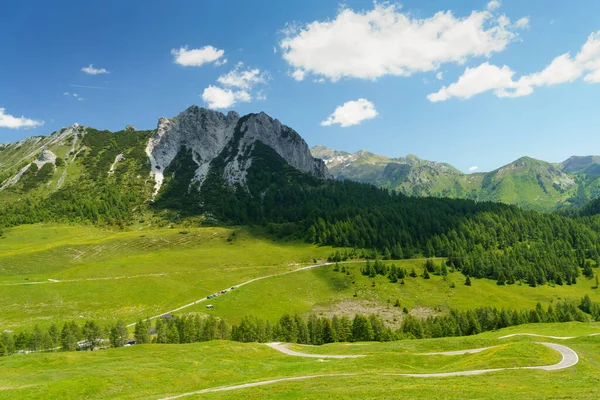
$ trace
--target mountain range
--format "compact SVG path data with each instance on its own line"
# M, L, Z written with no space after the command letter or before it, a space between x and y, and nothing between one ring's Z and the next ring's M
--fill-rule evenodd
M234 112L222 113L193 106L173 118L159 118L156 130L138 130L131 125L118 132L103 131L75 124L46 136L30 137L16 143L0 144L0 205L4 206L5 221L12 218L14 223L23 223L22 219L42 220L52 214L55 219L67 214L66 221L76 218L119 220L126 214L142 219L148 210L177 213L181 215L223 215L223 207L234 208L225 214L245 221L254 206L241 211L240 194L247 193L246 205L263 197L272 185L314 179L313 188L320 180L333 178L371 184L416 197L445 197L500 202L542 211L579 207L600 196L600 156L572 157L558 165L525 157L489 173L466 174L446 163L423 160L413 155L397 158L381 156L363 150L352 154L317 145L311 149L296 131L263 113L241 116ZM35 203L38 211L25 210L16 218L18 207L30 207Z
M540 211L549 211L567 208L579 207L600 196L600 156L572 157L561 163L555 164L527 157L523 157L509 164L490 172L465 174L449 164L421 159L413 155L397 158L393 158L374 154L364 150L353 153L333 150L324 146L314 146L310 149L314 156L323 159L330 173L337 179L345 179L374 184L380 187L392 189L407 195L459 198L487 201L502 202Z

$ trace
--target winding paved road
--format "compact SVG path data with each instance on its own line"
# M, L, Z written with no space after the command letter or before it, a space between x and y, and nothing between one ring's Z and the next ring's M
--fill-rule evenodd
M277 342L265 344L270 347L287 355L294 356L313 358L326 359L346 359L366 357L363 355L329 355L313 354L297 352L290 349L283 344Z
M579 360L578 355L573 350L566 346L552 343L539 343L553 349L561 353L562 359L559 363L546 366L516 367L510 368L483 369L464 371L440 373L420 374L410 374L402 373L394 374L386 373L380 375L390 376L423 378L431 378L480 375L487 373L510 370L537 370L552 371L559 370L571 367L577 364ZM225 391L230 391L291 381L298 381L318 378L337 377L360 376L367 376L372 375L367 373L350 373L346 374L331 374L311 375L283 378L276 379L229 386L222 386L214 388L209 388L167 397L160 400L171 400L194 395ZM297 352L290 350L278 343L269 343L268 346L287 355L316 358L356 358L362 356L323 355L309 354ZM449 352L431 353L425 353L422 355L455 355L481 352L490 348L482 348Z

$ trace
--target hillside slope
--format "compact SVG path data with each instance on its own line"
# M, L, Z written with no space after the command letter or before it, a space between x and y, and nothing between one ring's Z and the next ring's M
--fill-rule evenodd
M526 157L521 158L496 170L486 173L465 174L448 164L424 160L413 155L397 158L392 158L378 155L362 150L355 153L349 153L332 150L324 146L316 146L311 149L314 156L323 159L332 175L339 180L347 179L376 185L380 187L393 189L406 195L460 198L482 201L492 201L518 205L524 208L545 211L582 206L592 199L600 197L600 156L572 157L558 165Z

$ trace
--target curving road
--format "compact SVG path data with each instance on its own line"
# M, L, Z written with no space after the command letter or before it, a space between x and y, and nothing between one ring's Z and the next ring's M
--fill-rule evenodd
M326 355L303 353L294 351L290 349L284 345L278 342L268 343L266 345L274 349L287 355L293 356L313 358L326 359L347 359L365 357L364 355Z
M552 371L559 370L571 367L577 364L579 360L578 355L573 350L566 346L552 343L538 343L558 351L562 356L562 360L556 364L545 366L517 367L509 368L483 369L464 371L440 373L420 374L411 374L401 373L395 374L385 373L380 375L390 376L423 378L432 378L479 375L487 373L510 370L537 370ZM318 378L333 377L364 376L368 376L372 374L360 373L348 373L346 374L332 374L310 375L276 379L229 386L224 386L204 389L192 392L189 392L161 399L162 400L171 400L194 395L225 391L230 391L254 387L274 384L282 382L306 380ZM268 346L287 355L306 357L329 358L355 358L363 356L340 356L307 354L293 351L283 346L279 343L269 343ZM480 352L489 349L489 348L482 348L450 352L430 353L425 353L422 355L456 355Z

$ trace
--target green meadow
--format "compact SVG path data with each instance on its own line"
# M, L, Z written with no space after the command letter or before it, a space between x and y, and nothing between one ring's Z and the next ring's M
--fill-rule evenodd
M303 243L277 241L265 236L259 229L189 228L124 231L104 230L88 226L65 226L31 225L5 230L0 240L0 329L14 329L49 324L54 321L94 319L109 322L121 319L128 323L187 304L223 288L258 277L286 272L312 263L314 258L323 259L333 250Z
M527 283L499 286L494 281L486 279L472 279L472 286L465 286L465 276L458 272L450 273L446 278L431 274L430 279L406 277L403 284L390 282L384 275L370 278L360 273L364 263L352 263L341 264L350 274L334 271L333 265L260 280L209 301L215 308L209 312L233 323L239 321L242 316L248 314L275 319L286 313L347 314L351 316L358 312L364 314L371 312L380 313L389 324L398 323L404 307L421 316L435 313L446 312L451 309L467 310L485 306L519 310L535 308L538 301L545 307L560 300L578 301L587 293L593 301L600 301L600 290L594 289L595 281L580 277L576 285L528 287ZM393 261L397 267L404 267L409 273L413 267L418 274L422 273L424 260ZM200 303L181 312L206 312L205 303ZM393 307L397 299L402 307ZM436 259L436 266L441 261Z
M537 343L541 338L521 337L498 339L502 335L517 332L568 334L600 332L600 324L567 323L525 325L469 337L417 340L384 343L334 344L322 346L294 346L295 350L320 354L360 354L366 357L351 359L324 359L288 356L261 344L218 341L185 345L145 345L91 352L47 353L0 357L0 398L36 399L41 398L83 398L158 399L208 388L298 376L326 374L348 374L352 376L333 376L195 396L189 398L227 399L252 398L420 398L487 398L526 399L569 398L596 399L600 380L600 336L562 340L543 339L543 341L564 344L578 353L580 360L576 366L560 371L521 370L496 372L477 376L432 378L413 378L394 376L403 373L451 372L479 369L550 365L560 361L561 354ZM479 348L496 346L480 353L453 356L426 356L419 353Z

